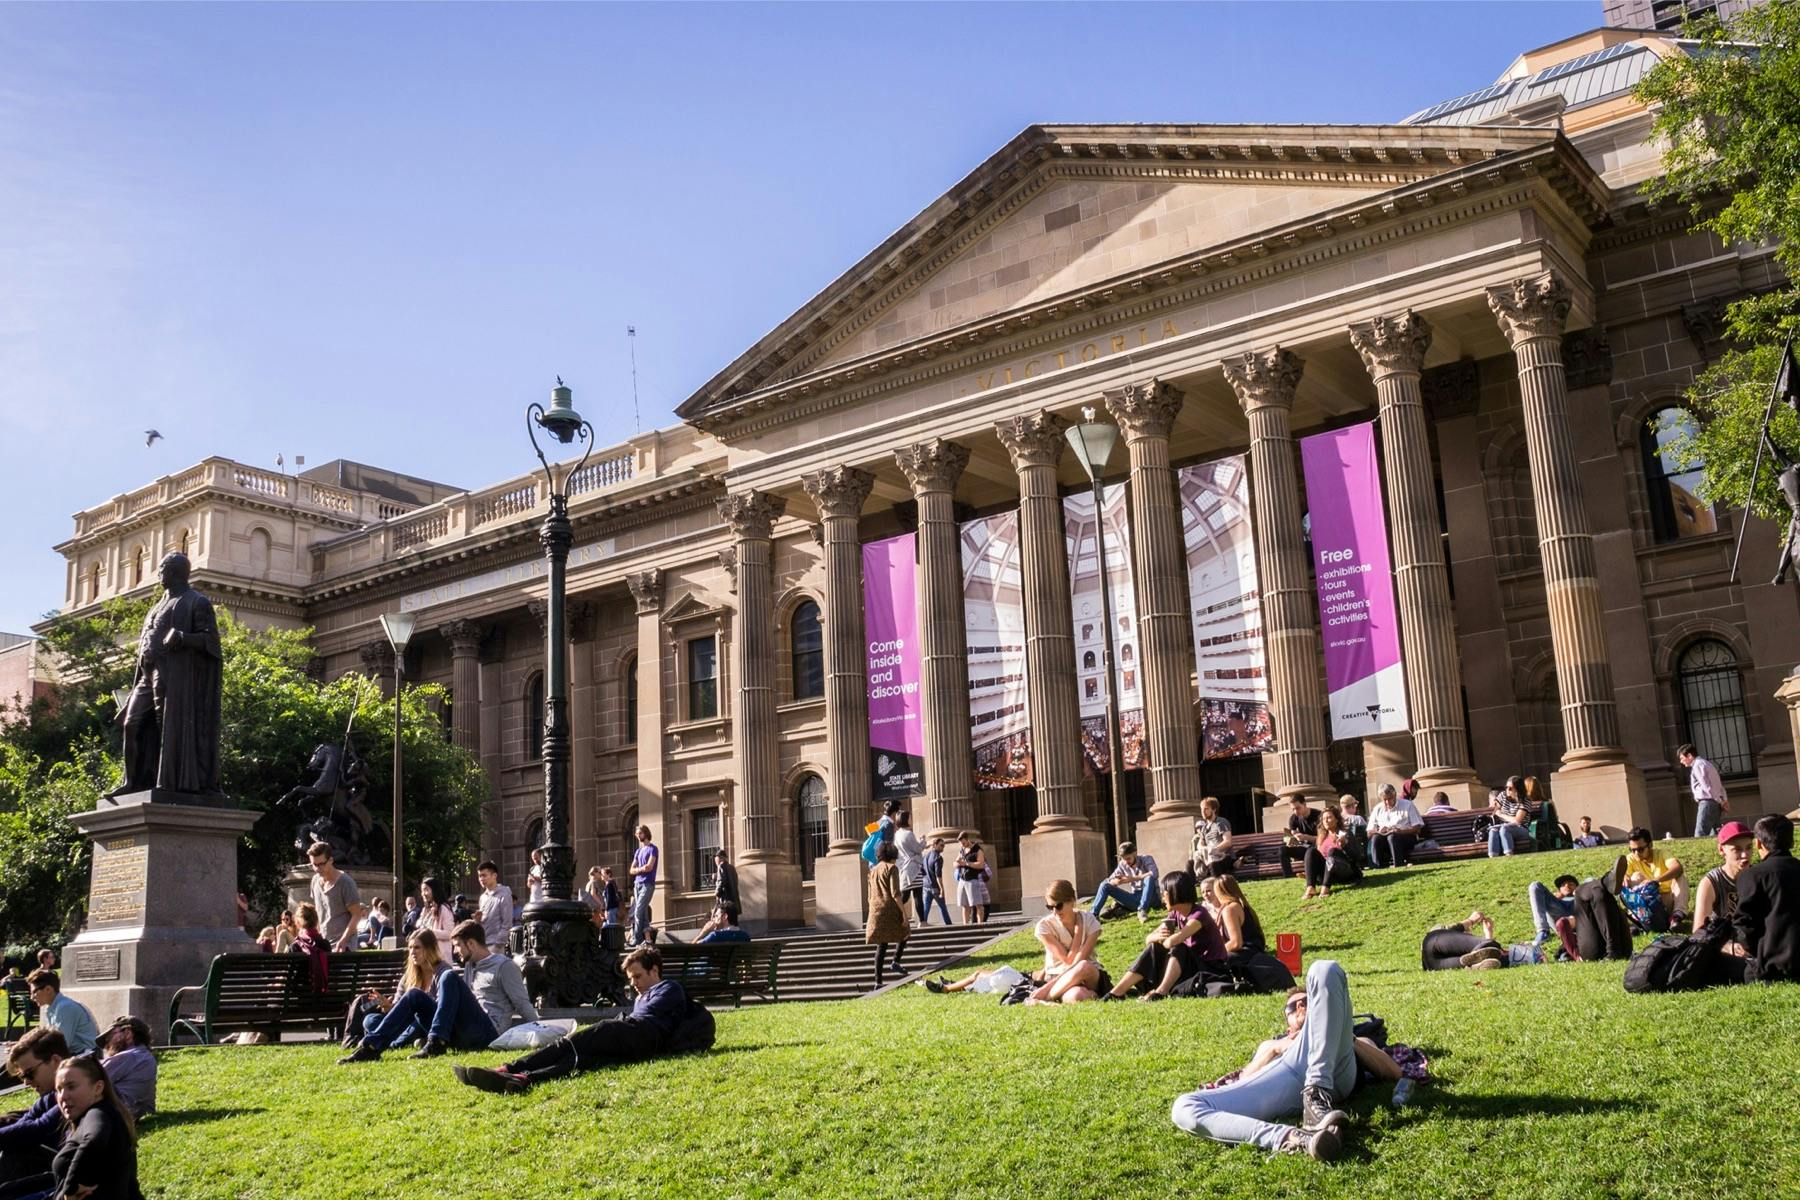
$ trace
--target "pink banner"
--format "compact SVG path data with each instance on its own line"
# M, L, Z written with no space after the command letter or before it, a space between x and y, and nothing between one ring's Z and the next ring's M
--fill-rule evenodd
M916 535L908 534L862 546L867 689L874 802L924 795L921 663L918 641L916 573Z
M1302 439L1301 447L1322 632L1333 738L1340 739L1407 730L1409 721L1400 651L1399 629L1373 423L1365 423Z

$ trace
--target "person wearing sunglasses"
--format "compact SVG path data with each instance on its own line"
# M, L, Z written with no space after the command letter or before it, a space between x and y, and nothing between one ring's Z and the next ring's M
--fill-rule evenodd
M1341 965L1333 960L1317 960L1308 969L1305 988L1289 992L1284 1002L1285 1033L1259 1045L1253 1057L1231 1082L1182 1095L1175 1100L1171 1116L1181 1130L1228 1144L1252 1144L1272 1153L1306 1155L1320 1161L1331 1161L1341 1153L1348 1116L1339 1106L1359 1082L1359 1062L1386 1079L1399 1078L1399 1067L1384 1053L1370 1046L1367 1053L1355 1037L1347 980ZM1298 1125L1283 1119L1299 1116Z
M1046 889L1044 900L1047 913L1037 924L1035 932L1045 951L1043 982L1026 1000L1027 1004L1073 1003L1094 998L1098 993L1101 970L1094 951L1102 928L1099 919L1077 906L1074 886L1069 880L1055 880Z
M65 1135L65 1122L55 1099L55 1072L69 1055L65 1038L55 1030L38 1025L12 1044L7 1063L10 1072L37 1093L37 1099L27 1108L0 1116L0 1195L30 1195L49 1188L52 1160Z

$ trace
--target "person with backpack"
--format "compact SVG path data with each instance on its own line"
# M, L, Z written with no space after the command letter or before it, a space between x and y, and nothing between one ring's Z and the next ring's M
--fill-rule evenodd
M1686 920L1688 891L1683 864L1674 855L1658 854L1650 831L1642 826L1632 829L1628 838L1628 853L1619 860L1624 866L1620 898L1635 921L1649 932L1662 932Z
M1150 982L1153 987L1140 998L1144 1001L1166 1000L1181 982L1202 972L1210 963L1219 979L1228 977L1226 948L1218 926L1208 909L1200 904L1195 877L1188 871L1172 871L1161 880L1169 905L1168 917L1145 940L1145 947L1129 969L1101 999L1107 1001L1125 1000L1141 982Z
M1745 870L1738 882L1738 910L1733 922L1737 938L1749 961L1745 977L1751 981L1769 982L1800 980L1800 864L1792 856L1793 824L1789 817L1771 814L1758 819L1754 835L1763 860Z

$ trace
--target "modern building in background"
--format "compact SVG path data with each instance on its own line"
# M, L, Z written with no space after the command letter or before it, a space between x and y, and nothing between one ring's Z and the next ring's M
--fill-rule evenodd
M1090 715L1104 695L1088 595L1099 587L1090 486L1063 439L1087 405L1124 430L1106 483L1127 486L1107 530L1119 659L1131 832L1166 865L1182 860L1201 796L1219 794L1239 827L1258 824L1277 796L1326 797L1412 776L1470 806L1514 772L1546 780L1564 818L1683 831L1693 818L1673 747L1691 739L1722 768L1738 813L1796 806L1795 750L1776 687L1800 654L1800 600L1772 585L1777 530L1751 528L1742 582L1726 579L1741 512L1712 512L1664 451L1688 384L1721 349L1723 306L1780 282L1767 247L1724 245L1639 189L1659 168L1648 115L1628 91L1658 59L1685 52L1673 35L1607 28L1522 55L1493 83L1387 126L1062 125L1029 127L696 391L673 426L597 452L572 485L571 605L574 832L579 865L626 862L634 825L649 824L665 854L659 920L705 910L716 846L732 852L753 924L848 923L861 913L859 845L878 788L903 788L923 830L977 830L998 867L1000 904L1066 876L1091 889L1105 862L1110 799ZM417 614L407 676L449 688L451 736L479 753L495 786L482 848L521 880L542 816L543 565L537 535L546 500L528 471L470 492L363 469L285 477L216 458L76 516L64 610L147 590L160 552L186 545L200 585L247 617L313 628L326 673L393 675L381 612ZM1297 441L1374 424L1380 458L1373 491L1392 559L1405 725L1376 735L1331 737L1362 714L1327 706L1337 605L1323 622L1316 589L1339 546L1317 546ZM899 743L869 716L900 697ZM874 561L905 567L903 597L869 570ZM866 637L878 610L910 633Z

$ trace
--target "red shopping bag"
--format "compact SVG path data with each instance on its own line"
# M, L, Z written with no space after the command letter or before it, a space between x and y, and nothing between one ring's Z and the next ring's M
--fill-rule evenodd
M1299 933L1277 933L1275 939L1275 956L1294 976L1297 980L1303 977L1302 962L1301 939Z

